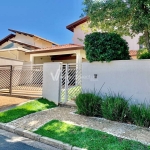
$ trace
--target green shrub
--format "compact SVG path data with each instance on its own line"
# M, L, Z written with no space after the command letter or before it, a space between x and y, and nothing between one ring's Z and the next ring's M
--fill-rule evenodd
M102 112L101 114L101 110L102 98L94 93L80 93L76 98L77 112L80 114L88 116L101 116Z
M86 57L90 62L97 61L108 61L108 62L112 60L126 60L130 59L129 53L129 49L128 45L126 41L120 37L120 35L113 33L105 33L95 32L88 35L86 35L84 43L85 45Z
M150 127L150 106L147 106L143 104L141 105L131 105L130 107L132 122L137 125L140 126L146 127Z
M146 49L142 49L138 51L137 54L137 58L140 59L150 59L150 52Z
M118 95L113 94L109 94L108 96L107 94L103 101L102 106L102 114L104 118L115 121L125 122L129 121L130 116L129 111L129 106L128 102L125 98L118 94Z

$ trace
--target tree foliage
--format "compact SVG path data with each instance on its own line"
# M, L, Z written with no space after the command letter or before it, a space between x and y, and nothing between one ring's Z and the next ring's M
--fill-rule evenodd
M137 58L140 59L150 59L150 52L146 49L140 49L137 53Z
M86 57L90 62L97 61L106 61L108 62L112 60L126 60L130 59L129 53L129 49L128 45L126 41L120 37L120 35L113 33L105 33L95 32L88 35L86 35L84 44L85 44Z
M95 27L100 29L104 32L110 32L117 33L121 35L128 35L133 36L136 34L142 33L143 35L144 42L148 50L150 51L150 0L84 0L83 4L85 6L83 10L85 15L89 16L90 20L90 27Z

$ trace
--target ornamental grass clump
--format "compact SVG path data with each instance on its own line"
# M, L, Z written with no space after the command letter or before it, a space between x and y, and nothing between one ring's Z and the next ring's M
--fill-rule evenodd
M103 101L102 106L102 114L104 118L115 121L124 122L128 122L130 118L129 106L128 102L124 97L119 94L118 95L114 94L106 94L106 95Z
M102 115L101 109L102 99L101 97L94 93L90 93L91 92L87 93L80 93L76 98L76 102L75 100L77 107L77 113L88 116L97 116L101 117Z
M149 129L150 125L150 105L148 106L145 105L147 104L142 104L140 105L131 105L130 109L132 122L133 124L144 127L148 127Z

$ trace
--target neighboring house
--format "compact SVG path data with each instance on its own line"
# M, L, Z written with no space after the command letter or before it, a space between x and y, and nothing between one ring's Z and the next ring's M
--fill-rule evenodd
M84 46L76 44L67 44L63 45L60 45L52 47L35 50L26 52L27 55L30 55L30 61L35 64L37 64L47 62L54 62L71 63L81 63L82 61L86 61L85 51L84 50Z
M82 45L75 44L71 44L59 45L55 43L42 38L35 35L19 31L9 29L9 31L13 32L16 34L11 34L6 37L0 41L0 57L9 58L33 63L34 64L42 64L46 62L53 62L72 63L81 63L82 61L86 61L86 58L84 48Z
M74 22L66 27L67 29L73 32L73 43L76 44L85 45L83 44L85 36L85 35L90 33L91 31L89 27L89 29L86 27L88 27L88 17L84 17L84 18L78 20ZM140 45L138 43L139 38L140 34L132 38L128 36L123 36L123 40L124 38L128 43L129 47L130 55L132 58L132 59L136 59L137 51L138 50L140 49ZM88 29L84 30L83 30L83 28L87 28Z
M30 55L25 53L30 51L43 48L56 46L57 44L53 42L40 37L32 34L19 31L10 29L8 30L14 33L7 36L1 40L0 41L0 57L13 59L18 60L29 62L30 60Z

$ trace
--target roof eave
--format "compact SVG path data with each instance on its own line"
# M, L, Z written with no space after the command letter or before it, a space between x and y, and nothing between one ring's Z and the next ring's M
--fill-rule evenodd
M10 40L8 39L11 39L16 36L14 34L10 34L1 40L0 41L0 45L1 45L6 42Z
M25 53L28 54L34 54L43 53L56 52L66 51L75 50L79 50L84 49L84 46L80 47L76 47L66 48L60 49L62 48L58 49L54 49L50 50L52 49L47 50L43 50L39 51L38 50L27 52Z
M28 36L38 38L47 42L49 42L56 45L60 45L51 41L40 37L33 34L28 33L16 30L11 29L7 29L10 31L16 33L23 34L27 36L28 34Z
M73 32L75 27L87 21L88 21L89 17L88 18L87 16L83 18L78 20L67 26L66 27L67 29Z

